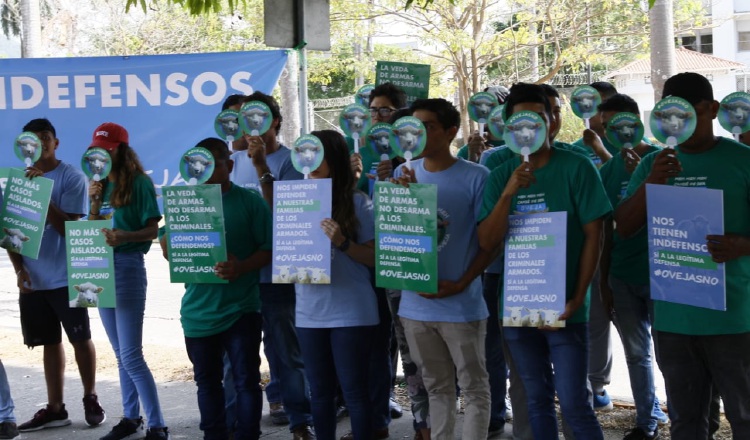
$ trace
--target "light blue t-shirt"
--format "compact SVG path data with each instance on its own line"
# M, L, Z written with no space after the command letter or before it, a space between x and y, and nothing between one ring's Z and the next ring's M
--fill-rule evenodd
M295 284L296 296L296 326L304 328L329 328L378 325L379 321L377 302L372 282L370 268L355 261L344 252L331 246L331 284ZM374 240L374 215L373 204L365 194L357 191L354 195L355 214L359 222L356 242L360 244Z
M23 257L23 262L30 276L33 290L51 290L67 286L67 261L65 240L48 221L45 226L38 259ZM83 173L76 168L61 161L55 169L44 174L43 177L48 178L54 181L50 202L66 213L84 215L87 211L87 181Z
M262 195L262 192L256 170L246 150L234 152L230 157L234 162L234 166L229 179L235 184L241 187L255 190ZM278 150L266 156L266 161L271 173L275 176L276 180L282 181L289 180L302 180L304 176L295 169L291 160L291 150L283 145L279 145ZM261 269L260 278L260 283L271 283L271 276L272 270L270 264Z
M234 183L241 187L253 189L262 194L260 185L256 170L251 159L248 155L246 150L234 152L230 157L234 162L234 167L230 175L230 180ZM271 173L275 176L276 180L302 180L304 176L294 168L291 159L291 150L283 145L279 145L278 150L266 156L266 161Z
M473 260L479 249L476 225L482 203L484 185L489 173L486 167L459 159L449 168L439 172L425 171L423 158L411 162L418 184L436 184L438 188L438 280L459 281ZM399 316L418 321L459 322L471 322L488 318L488 310L483 297L481 279L476 277L465 291L447 298L437 299L423 298L413 291L403 290ZM393 173L397 177L401 175L402 165Z

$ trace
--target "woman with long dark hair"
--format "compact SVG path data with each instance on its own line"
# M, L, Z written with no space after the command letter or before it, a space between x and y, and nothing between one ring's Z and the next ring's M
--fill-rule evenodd
M336 429L335 387L331 385L339 380L349 410L354 440L370 440L372 433L372 407L368 394L369 340L375 327L379 323L377 302L371 281L370 268L374 266L374 220L372 204L365 194L355 189L355 180L350 166L348 149L344 138L333 130L311 132L323 142L324 159L320 167L310 173L312 179L332 178L332 218L321 221L321 227L331 241L331 284L296 284L296 326L311 391L312 416L318 440L334 440Z
M143 324L147 285L144 257L157 235L158 223L161 217L158 207L153 183L146 174L135 151L128 145L128 133L122 126L110 122L100 125L94 132L91 147L102 147L111 154L112 168L107 180L90 183L89 191L90 205L89 220L112 219L112 228L101 229L108 245L114 247L114 256L116 291L116 308L99 308L100 317L117 359L123 406L123 419L102 440L118 440L126 438L141 438L145 424L140 414L139 397L144 407L147 418L148 428L145 435L146 439L169 439L159 402L155 382L143 355L142 346Z

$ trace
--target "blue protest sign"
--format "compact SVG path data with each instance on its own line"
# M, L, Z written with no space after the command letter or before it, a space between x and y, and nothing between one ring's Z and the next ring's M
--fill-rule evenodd
M723 191L714 189L646 184L647 206L647 222L646 226L648 231L651 299L689 305L717 310L726 310L726 289L724 264L714 263L707 249L706 235L724 235L723 202Z
M311 284L331 284L331 242L320 227L321 221L326 218L331 218L332 201L332 192L331 179L310 179L299 181L274 181L272 282L284 284L292 283Z
M198 140L215 135L213 122L225 98L231 94L272 93L287 59L286 50L268 51L145 56L18 59L0 59L0 144L12 145L14 137L27 122L35 118L46 117L54 124L60 143L56 156L69 163L78 163L85 149L90 145L92 130L104 121L117 122L128 130L131 145L136 151L159 192L162 186L183 184L177 167L186 145L194 145ZM0 167L15 166L18 162L10 155L0 156Z
M509 229L505 244L503 325L511 327L565 327L565 322L558 319L565 309L566 297L566 262L565 258L567 241L567 212L548 212L535 214L513 215L509 216Z

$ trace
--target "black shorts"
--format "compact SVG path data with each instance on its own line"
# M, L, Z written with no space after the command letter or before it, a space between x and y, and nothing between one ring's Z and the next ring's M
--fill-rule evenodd
M88 308L69 308L68 287L62 287L57 289L36 291L29 293L23 293L19 295L19 305L22 331L25 345L29 347L58 344L62 342L61 323L71 343L89 340L91 336Z

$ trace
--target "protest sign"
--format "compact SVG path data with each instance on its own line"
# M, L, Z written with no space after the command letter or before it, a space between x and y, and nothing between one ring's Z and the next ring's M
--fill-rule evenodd
M706 235L724 235L723 202L723 191L704 188L646 184L647 206L647 224L649 247L650 286L652 299L718 310L726 310L726 285L724 264L714 262L707 248Z
M106 243L106 238L101 229L113 227L111 220L98 220L94 221L65 221L65 236L68 265L67 266L70 307L92 307L115 308L115 294L114 249Z
M377 61L376 70L376 86L385 83L390 83L402 89L407 94L407 106L419 99L428 98L429 93L430 65L383 61Z
M97 182L107 178L112 169L112 160L108 151L102 148L94 147L86 150L81 159L81 166L84 173L90 181L92 180Z
M511 215L509 219L509 228L505 245L503 303L503 325L511 327L565 327L565 322L557 319L564 310L566 302L566 262L565 258L567 241L567 212L546 212L534 214Z
M331 196L332 192L331 179L309 179L301 181L275 181L274 186L273 217L274 217L273 238L272 282L283 284L293 283L330 284L331 264L331 242L319 226L324 218L331 218L332 200Z
M375 268L377 286L400 290L408 290L426 293L436 293L438 281L437 273L438 263L437 234L437 186L430 184L410 184L408 188L391 183L377 182L375 186L375 215L376 245Z
M696 126L696 112L692 105L684 99L674 96L669 96L659 101L655 106L651 114L649 123L652 134L658 141L672 148L686 141L694 133Z
M216 276L214 268L217 263L227 261L227 255L222 198L220 185L197 185L193 186L163 187L167 249L170 268L170 280L174 283L225 283L229 282Z
M3 198L2 221L3 234L0 240L0 247L33 259L37 259L44 232L50 200L54 182L50 179L42 177L26 178L24 170L13 168L9 171L6 187Z

